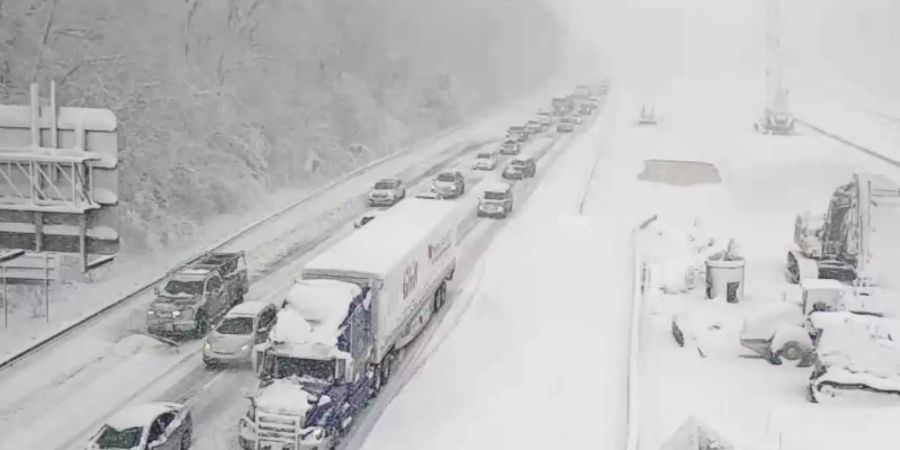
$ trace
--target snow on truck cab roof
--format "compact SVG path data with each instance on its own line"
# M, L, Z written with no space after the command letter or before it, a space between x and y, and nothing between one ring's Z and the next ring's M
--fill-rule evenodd
M463 208L469 206L463 203L412 198L399 203L375 221L346 237L305 264L302 277L306 279L317 278L317 274L327 273L336 270L358 274L361 277L372 277L382 279L388 276L404 258L417 249L416 244L424 240L437 226L457 220L456 215L461 220Z
M307 357L329 358L337 356L337 342L341 326L352 303L362 292L361 287L342 281L322 279L320 280L302 280L295 282L287 296L284 308L279 311L277 320L271 334L272 341L281 344L286 344L289 353Z

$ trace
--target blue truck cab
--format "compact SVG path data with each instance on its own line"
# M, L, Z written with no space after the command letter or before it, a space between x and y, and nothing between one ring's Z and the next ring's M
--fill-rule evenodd
M373 394L373 373L369 359L374 341L371 326L371 297L368 289L349 282L323 279L297 281L284 301L269 340L255 348L253 364L260 381L256 392L248 396L251 405L239 424L239 443L244 450L301 450L333 448L350 425L354 416L366 405Z

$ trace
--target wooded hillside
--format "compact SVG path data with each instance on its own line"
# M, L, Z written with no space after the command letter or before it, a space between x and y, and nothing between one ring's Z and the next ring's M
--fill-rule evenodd
M281 186L311 186L455 123L504 99L535 86L555 70L559 30L554 18L535 0L0 0L0 103L27 103L28 82L57 79L60 105L106 107L116 111L125 134L120 181L123 241L129 249L155 248L192 231L203 219L219 213L237 213Z

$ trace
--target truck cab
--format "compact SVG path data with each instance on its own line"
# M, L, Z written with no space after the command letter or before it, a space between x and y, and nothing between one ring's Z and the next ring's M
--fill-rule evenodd
M254 348L253 367L261 381L255 394L249 395L250 405L246 415L239 420L239 439L242 449L297 449L329 448L348 428L357 412L365 406L373 394L373 375L369 358L373 341L369 326L370 304L369 291L347 281L323 280L300 280L291 289L278 314L275 326L267 342Z

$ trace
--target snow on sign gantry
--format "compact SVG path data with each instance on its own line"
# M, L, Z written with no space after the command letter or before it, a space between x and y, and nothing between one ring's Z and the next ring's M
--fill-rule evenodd
M40 106L38 84L31 84L31 105L0 105L0 222L31 227L6 227L0 230L0 239L6 248L81 254L84 270L89 269L88 254L116 254L119 244L117 225L119 129L115 114L109 109L56 107L55 85L51 84L48 106ZM74 228L76 233L59 233L66 228ZM101 229L114 231L88 232Z

